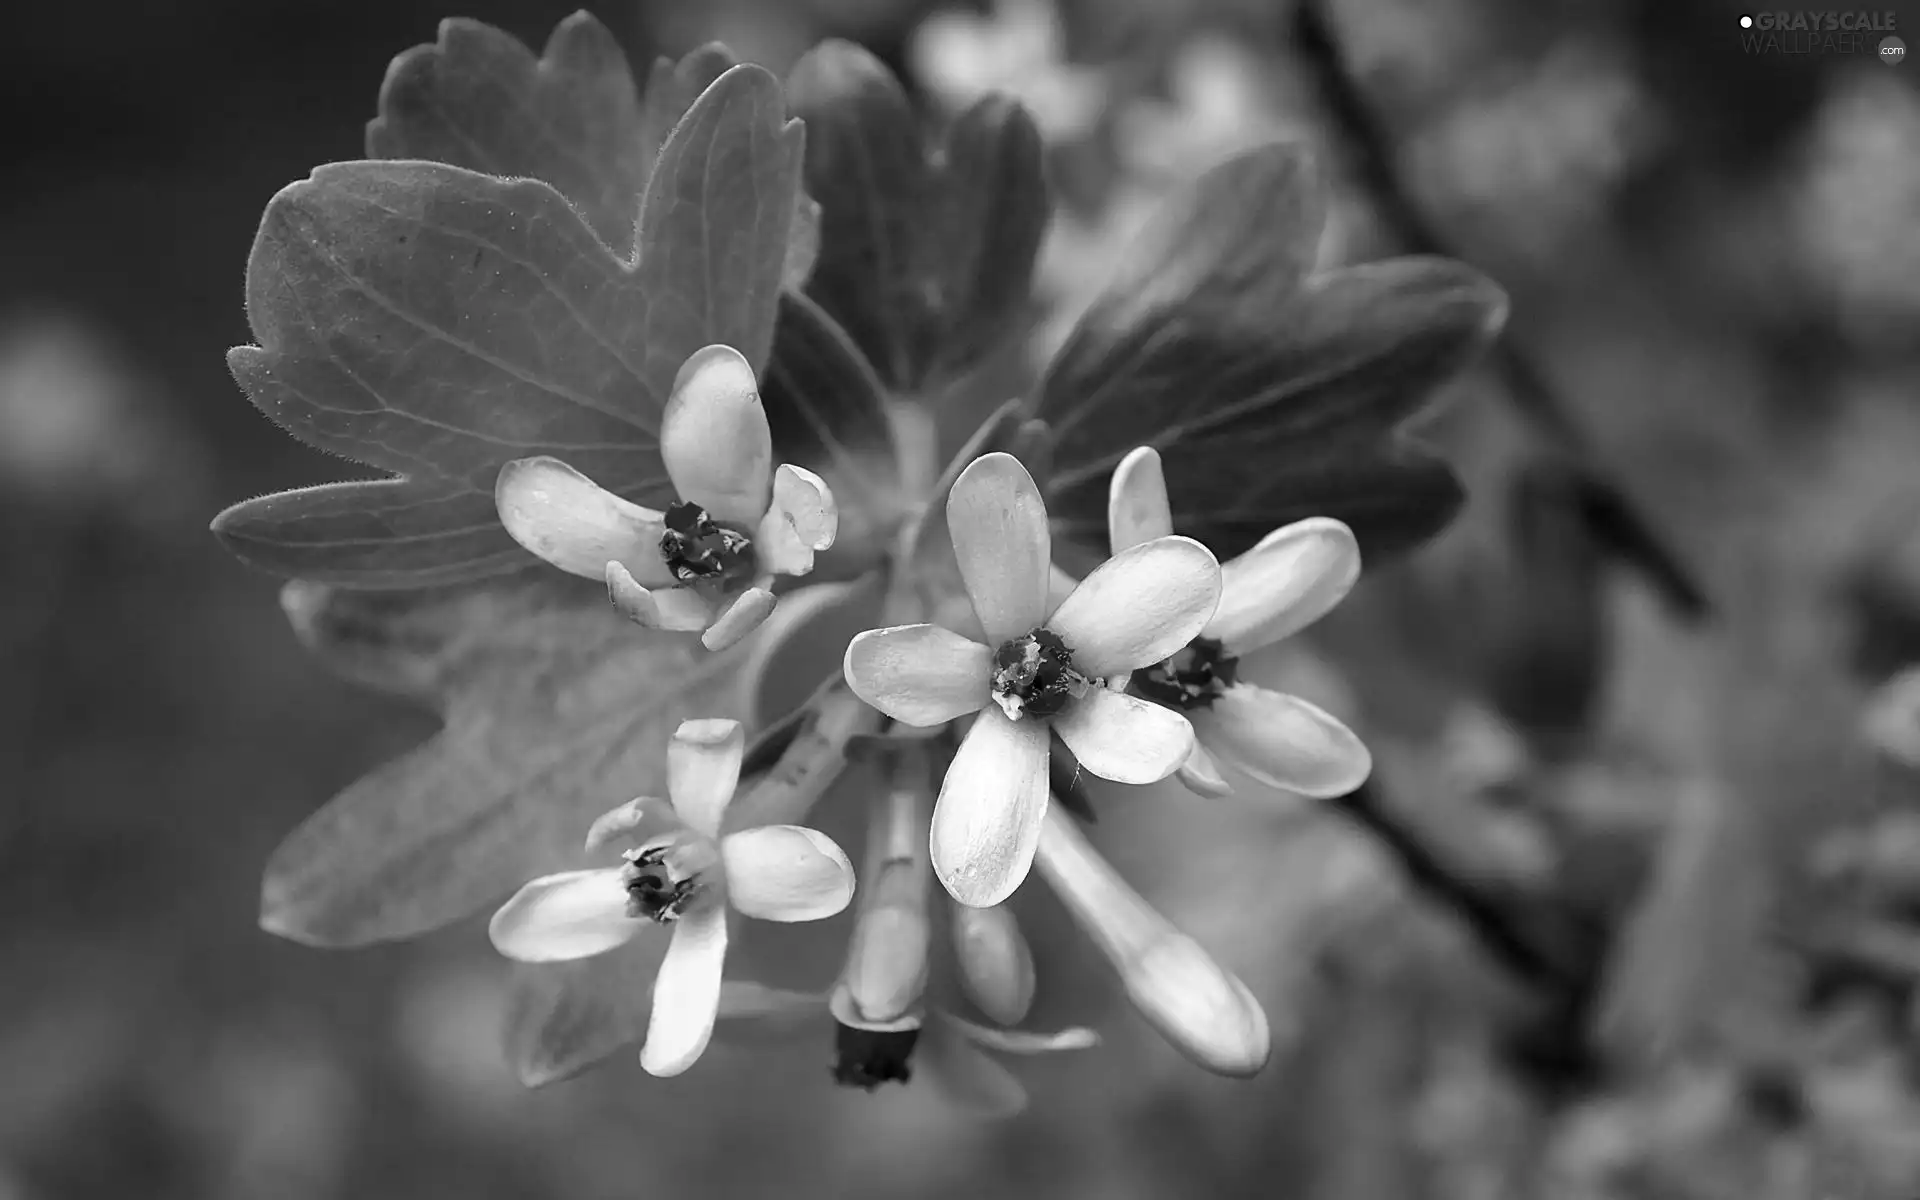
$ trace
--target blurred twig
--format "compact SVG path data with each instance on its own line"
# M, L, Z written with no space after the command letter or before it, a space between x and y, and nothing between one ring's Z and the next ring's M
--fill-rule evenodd
M1582 495L1591 536L1610 552L1641 570L1679 613L1690 619L1701 619L1711 612L1710 600L1683 564L1615 484L1603 478L1593 466L1586 436L1554 392L1543 368L1506 336L1491 351L1491 366L1516 407L1562 453ZM1295 9L1294 42L1325 110L1341 140L1355 178L1371 199L1382 222L1409 252L1461 258L1415 204L1395 168L1392 141L1349 68L1326 0L1300 0Z
M1491 881L1474 880L1458 869L1458 865L1444 860L1394 809L1382 795L1377 781L1370 781L1354 791L1333 801L1332 805L1374 836L1398 861L1412 884L1445 906L1457 912L1495 960L1524 982L1551 985L1565 980L1566 973L1553 955L1526 931L1510 905L1500 902L1495 893L1505 889Z
M1596 996L1610 932L1556 899L1498 878L1487 877L1436 849L1414 824L1403 817L1375 779L1331 803L1381 842L1398 861L1412 884L1443 908L1456 914L1497 965L1530 991L1538 1002L1531 1020L1515 1034L1509 1046L1513 1056L1545 1094L1563 1094L1590 1079L1598 1066L1588 1034L1588 1015Z

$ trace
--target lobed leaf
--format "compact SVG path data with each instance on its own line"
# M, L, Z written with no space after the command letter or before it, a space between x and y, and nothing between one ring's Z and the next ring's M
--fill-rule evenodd
M377 116L367 125L366 146L369 159L435 161L501 177L542 179L566 197L607 246L624 255L631 252L641 193L666 135L703 88L734 62L729 55L717 62L705 49L687 57L679 68L669 62L651 75L644 106L623 50L606 26L582 11L558 24L538 59L523 43L502 30L467 18L442 21L436 43L414 47L393 59L381 89Z
M819 254L806 291L863 349L888 387L912 392L935 376L956 374L976 364L1026 311L1034 263L1050 210L1042 169L1040 136L1024 110L1004 97L988 97L960 116L938 140L930 139L899 83L885 65L857 44L829 40L803 56L788 78L788 93L795 113L809 124L806 189L823 206Z
M398 478L327 485L239 504L216 517L215 531L242 559L285 574L361 587L404 587L450 583L508 571L531 560L500 529L491 500L494 479L504 462L534 454L556 454L628 499L659 503L668 497L658 450L658 419L679 366L692 351L717 341L735 346L760 370L770 350L799 183L802 130L786 116L776 79L751 66L728 69L673 128L647 182L632 263L609 250L553 186L533 179L502 180L449 165L415 161L333 164L279 193L267 210L248 268L248 314L260 344L233 350L229 366L256 406L307 443L395 473Z
M1045 374L1037 412L1056 434L1049 508L1065 537L1104 549L1108 476L1135 446L1152 445L1161 452L1178 531L1204 541L1223 559L1242 553L1273 528L1308 515L1334 516L1352 525L1372 563L1407 549L1445 527L1464 497L1445 461L1402 437L1399 430L1428 406L1438 389L1471 363L1504 323L1505 294L1482 274L1449 259L1401 258L1310 275L1324 219L1324 198L1310 157L1296 146L1276 145L1246 153L1208 172L1170 200L1133 247L1113 281L1085 314Z

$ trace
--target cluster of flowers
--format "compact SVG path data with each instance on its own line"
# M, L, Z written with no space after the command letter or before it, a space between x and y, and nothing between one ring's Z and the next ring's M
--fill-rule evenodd
M638 798L600 817L586 835L588 854L619 850L617 864L532 880L495 914L490 935L506 956L540 963L605 953L660 924L673 930L657 979L642 1064L657 1076L681 1073L703 1053L719 1018L824 1012L838 1025L836 1079L860 1087L909 1078L909 1058L924 1032L929 1062L967 1046L1021 1052L1082 1047L1095 1040L1085 1029L1045 1035L1014 1032L1033 999L1033 959L1006 902L1036 865L1116 966L1137 1009L1203 1066L1235 1076L1256 1072L1270 1056L1266 1017L1244 986L1137 896L1094 851L1053 791L1050 756L1055 735L1087 773L1128 785L1178 778L1202 795L1229 793L1223 762L1263 786L1320 797L1359 787L1372 767L1364 745L1336 719L1310 704L1236 678L1238 659L1298 631L1337 604L1359 574L1354 536L1338 521L1314 518L1283 527L1224 567L1197 541L1176 535L1158 455L1142 447L1117 464L1110 490L1111 557L1077 583L1055 567L1041 491L1016 457L988 452L959 469L946 497L947 530L969 607L948 609L947 624L901 624L860 633L845 650L843 697L867 716L890 769L870 822L868 861L845 972L829 995L809 996L722 981L729 910L768 921L809 921L836 915L854 901L854 872L843 850L821 832L785 823L722 832L727 807L740 783L747 741L737 721L687 720L668 747L668 800ZM501 471L496 499L504 525L520 543L555 567L606 581L616 607L645 627L700 632L710 650L733 645L773 613L772 575L805 575L836 535L835 500L819 476L772 460L771 436L750 365L730 347L708 346L682 368L663 418L660 450L679 500L661 513L624 501L553 458L520 460ZM950 894L960 980L993 1029L927 1009L930 873ZM932 757L943 729L972 718L934 795Z

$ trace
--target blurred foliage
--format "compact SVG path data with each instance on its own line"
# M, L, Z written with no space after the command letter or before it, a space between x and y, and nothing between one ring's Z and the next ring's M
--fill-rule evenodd
M1920 1187L1916 778L1887 679L1920 655L1920 539L1913 536L1920 387L1920 104L1904 66L1744 56L1725 3L1343 0L1314 8L1338 55L1302 38L1299 8L1244 0L1085 0L946 15L894 0L593 5L637 62L717 38L782 72L822 36L862 41L938 108L1009 85L1034 108L1062 205L1043 248L1037 364L1101 286L1115 250L1173 184L1248 144L1305 137L1339 179L1321 266L1402 252L1416 233L1493 274L1514 299L1508 339L1535 377L1489 367L1431 428L1467 482L1465 514L1438 544L1363 585L1312 637L1259 669L1364 729L1381 767L1369 803L1257 813L1156 789L1103 799L1097 837L1123 873L1244 977L1296 1040L1253 1082L1199 1075L1129 1015L1049 897L1022 907L1041 967L1036 1025L1097 1024L1103 1050L1020 1066L1036 1102L1018 1122L974 1127L915 1091L871 1097L829 1088L825 1046L727 1047L671 1086L626 1061L565 1087L525 1094L499 1053L509 974L471 925L410 947L319 954L256 929L258 875L277 839L332 794L432 731L425 713L337 681L304 654L274 601L276 582L237 569L203 531L207 500L339 477L240 403L218 351L248 339L239 277L264 199L318 162L356 157L386 61L433 34L444 0L308 11L207 2L162 10L32 6L11 18L23 55L0 88L22 109L0 235L0 547L0 714L0 1197L625 1196L643 1190L778 1196L954 1195L1652 1198L1729 1196L1895 1200ZM1621 495L1713 603L1713 618L1689 622L1650 558L1548 503L1572 477ZM461 9L537 45L568 9L488 0ZM1359 146L1326 89L1331 76L1364 100L1377 145Z

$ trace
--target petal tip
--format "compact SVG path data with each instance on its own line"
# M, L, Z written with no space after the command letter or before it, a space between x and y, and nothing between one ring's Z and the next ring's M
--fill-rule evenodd
M732 647L757 629L768 620L777 604L777 599L771 591L761 587L752 587L740 595L701 636L702 645L709 651L718 652Z
M731 741L744 739L743 725L738 721L728 718L698 718L683 721L674 733L675 739L685 744L707 747L724 745Z

